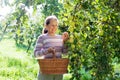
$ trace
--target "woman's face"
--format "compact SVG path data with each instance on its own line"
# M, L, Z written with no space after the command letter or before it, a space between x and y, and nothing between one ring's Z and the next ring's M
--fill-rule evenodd
M58 28L58 24L57 20L51 19L50 22L46 27L48 31L48 34L53 35L55 34Z

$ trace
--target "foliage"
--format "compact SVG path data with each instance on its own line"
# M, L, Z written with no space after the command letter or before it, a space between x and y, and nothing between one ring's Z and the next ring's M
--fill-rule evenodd
M13 33L14 33L14 38L17 44L27 45L29 50L31 45L33 48L37 38L41 32L42 30L45 17L51 15L56 15L59 19L60 23L59 28L61 32L68 31L70 35L70 40L65 44L69 46L69 56L70 62L69 71L72 75L71 80L80 80L78 79L87 80L113 80L115 79L114 74L113 63L117 63L120 62L120 35L119 37L120 31L120 1L118 0L64 0L60 1L56 0L16 0L14 4L15 4L15 11L14 11L9 15L11 15L6 22L9 26L6 27ZM27 9L32 9L33 11L31 15L29 14L28 13ZM14 21L16 25L11 25ZM4 29L6 30L5 26Z
M37 38L42 32L43 25L45 17L49 15L56 15L56 17L59 13L62 6L57 0L49 1L51 0L45 0L47 1L41 0L42 1L36 0L32 1L32 0L31 1L27 0L15 0L14 3L15 9L10 14L9 13L10 17L6 17L10 20L8 25L11 30L9 32L13 33L13 35L17 45L20 46L18 45L23 45L28 47L27 51L28 53L28 49L29 51L32 45L32 48L35 44ZM7 19L6 23L6 25L8 21ZM32 4L33 3L35 4Z
M77 0L74 2L68 1L64 2L65 13L64 11L63 14L66 19L63 21L67 22L64 24L68 26L68 30L70 33L70 39L68 44L69 48L69 57L71 61L70 66L70 72L73 74L71 80L77 80L84 76L82 76L80 71L82 67L85 68L85 71L90 71L90 73L93 79L98 80L107 80L105 79L113 80L113 68L112 61L116 56L119 60L119 53L118 55L120 48L120 39L119 35L120 31L119 30L120 26L119 22L119 17L120 15L118 11L118 7L110 7L114 4L119 1L113 0L112 2L109 0L100 1L98 0L83 0L77 1Z

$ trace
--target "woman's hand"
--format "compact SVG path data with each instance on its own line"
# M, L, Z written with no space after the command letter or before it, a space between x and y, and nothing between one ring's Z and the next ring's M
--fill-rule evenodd
M52 47L51 47L47 49L48 54L51 53L55 54L53 53L55 53L55 49Z
M69 39L69 35L68 32L64 32L62 35L63 40L64 42L68 40Z

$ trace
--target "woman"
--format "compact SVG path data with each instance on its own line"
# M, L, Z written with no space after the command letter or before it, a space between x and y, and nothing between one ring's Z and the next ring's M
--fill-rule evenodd
M55 56L58 58L61 58L62 53L66 53L67 51L67 50L64 46L64 40L65 42L68 38L68 34L67 32L63 33L63 36L56 34L56 32L58 28L58 20L56 16L48 16L45 21L45 27L47 31L46 33L39 36L37 41L36 44L34 51L35 58L36 57L44 56L42 57L47 58L52 58L52 53L55 52ZM38 80L62 80L63 76L62 74L55 74L57 75L49 74L42 74L41 71L39 71Z

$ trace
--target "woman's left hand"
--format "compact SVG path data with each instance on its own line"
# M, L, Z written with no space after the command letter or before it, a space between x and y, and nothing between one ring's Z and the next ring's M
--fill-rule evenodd
M62 35L63 40L64 42L68 40L69 39L69 35L68 32L64 32Z

